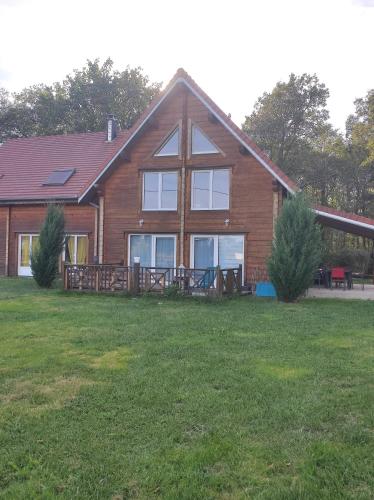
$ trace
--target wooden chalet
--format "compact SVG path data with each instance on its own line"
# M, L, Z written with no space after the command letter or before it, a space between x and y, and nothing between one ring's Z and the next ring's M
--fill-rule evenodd
M77 265L96 264L113 264L130 267L139 258L142 266L153 268L242 268L242 281L247 282L255 269L264 269L270 251L274 228L284 197L295 192L298 187L256 145L252 140L235 125L199 87L184 70L180 69L165 89L151 104L130 130L116 130L115 118L109 116L107 132L37 137L9 140L0 146L0 275L31 276L30 257L35 247L48 203L57 202L64 205L68 243L60 259ZM374 238L374 220L322 207L315 207L320 222L338 229Z

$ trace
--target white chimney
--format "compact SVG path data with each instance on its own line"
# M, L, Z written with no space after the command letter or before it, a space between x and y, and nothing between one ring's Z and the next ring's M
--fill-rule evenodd
M114 140L117 135L117 123L115 118L113 114L109 114L108 116L107 127L107 141L110 142Z

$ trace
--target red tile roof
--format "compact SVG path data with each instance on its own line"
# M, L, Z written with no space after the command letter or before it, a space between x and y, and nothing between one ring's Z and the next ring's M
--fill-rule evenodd
M327 217L332 216L331 218L338 218L335 220L346 219L341 222L346 222L347 224L371 226L374 232L374 219L366 217L352 213L350 213L321 205L315 204L313 208L314 208L317 213L323 217L325 213Z
M20 200L25 201L55 199L63 200L72 199L77 200L85 187L94 179L118 150L128 135L128 131L121 131L113 142L106 142L106 133L104 132L34 137L8 140L0 148L0 201L11 201ZM60 169L75 169L75 173L71 177L63 186L53 186L43 185L52 172Z

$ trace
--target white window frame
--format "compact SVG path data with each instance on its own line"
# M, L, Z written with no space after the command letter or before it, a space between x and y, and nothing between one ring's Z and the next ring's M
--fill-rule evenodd
M176 212L178 208L178 172L173 170L174 171L170 171L164 170L166 171L149 171L143 172L143 176L142 183L143 181L142 198L142 211L163 211ZM162 174L175 174L177 183L176 184L176 208L161 208L162 190ZM158 174L158 208L145 208L145 174Z
M182 137L181 128L181 122L178 122L178 123L173 129L164 139L161 144L156 150L153 154L153 156L157 158L170 157L180 157L181 153L181 141ZM168 153L160 154L159 151L162 150L165 145L174 134L178 129L178 152L176 153Z
M231 237L229 236L238 237L242 237L243 241L242 246L243 259L242 270L242 274L244 277L245 255L244 251L245 249L245 235L241 233L237 234L192 234L190 240L190 267L194 269L194 244L195 238L214 238L214 249L213 258L214 264L213 262L214 267L219 266L219 260L218 262L219 257L218 253L219 245L218 243L219 237Z
M176 234L150 233L132 233L128 235L128 266L132 266L131 259L131 236L151 236L151 264L150 268L155 268L156 254L156 241L158 237L166 237L174 239L174 258L173 267L176 268L176 248L177 238ZM141 261L139 266L143 267Z
M38 237L41 235L38 233L20 233L18 236L18 252L17 275L20 276L28 276L26 277L32 276L31 267L32 244L32 238L34 237ZM21 266L21 241L22 237L29 237L30 250L29 259L29 266Z
M189 143L189 153L191 156L200 155L221 154L223 153L220 149L210 137L197 125L191 121L189 127L189 136L190 134ZM193 152L193 127L195 127L209 142L213 144L213 145L216 149L216 151L212 151L202 150L197 152Z
M87 262L88 260L88 254L89 248L88 250L89 239L87 234L73 234L67 233L69 234L65 234L65 237L74 238L74 257L72 260L71 265L77 265L77 247L78 249L77 241L78 237L85 237L87 240ZM62 253L62 257L63 263L65 260L65 255L66 251L65 248L65 244Z
M227 211L230 209L230 205L231 191L230 193L231 185L231 174L229 168L220 168L214 169L197 169L192 171L191 182L191 210L196 211L205 211L207 210L212 211L218 210L223 211ZM229 186L228 187L229 194L228 195L228 204L227 208L213 208L213 179L215 171L227 171L228 173ZM194 187L195 173L201 173L205 172L210 174L209 187L209 207L205 208L194 208L193 204L194 202Z

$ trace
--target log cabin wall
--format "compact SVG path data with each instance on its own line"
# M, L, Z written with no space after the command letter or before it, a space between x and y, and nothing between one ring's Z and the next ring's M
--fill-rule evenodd
M26 205L22 206L12 206L10 211L9 232L9 265L8 274L11 276L17 275L18 263L18 235L24 233L26 234L39 233L46 214L46 207L38 205ZM88 206L67 205L64 207L65 221L65 229L67 233L76 234L88 234L88 256L89 262L93 263L94 251L95 208ZM0 206L0 273L4 275L4 261L2 258L2 235L5 234L2 230L3 219L2 214L6 209Z
M186 161L185 234L183 264L190 267L190 236L197 233L212 234L243 234L245 238L245 271L251 267L264 266L270 251L273 231L273 178L253 156L240 153L239 143L221 124L211 119L208 111L198 99L183 87L178 87L160 107L155 114L151 124L131 146L127 154L127 160L118 161L114 169L101 186L105 202L104 241L104 262L128 262L128 235L132 233L168 233L177 235L177 266L180 262L179 248L180 210L181 205L180 192L181 179L179 175L178 211L142 211L142 177L144 171L175 170L181 172L182 159L175 157L154 157L153 153L161 144L163 140L183 118L183 101L187 102L186 111L188 120L192 120L221 150L222 154L195 155ZM228 167L231 171L231 179L230 206L229 210L211 210L199 211L191 210L191 174L193 169L204 169L213 167Z
M0 207L0 276L6 274L6 252L7 254L6 245L7 236L8 214L8 207Z

